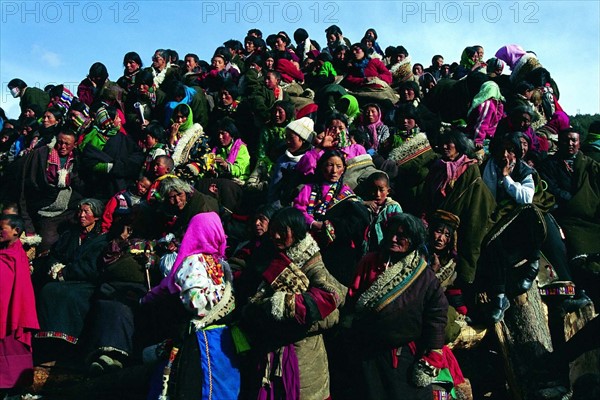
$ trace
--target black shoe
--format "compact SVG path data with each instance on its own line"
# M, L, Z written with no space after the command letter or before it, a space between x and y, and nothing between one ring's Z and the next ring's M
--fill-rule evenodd
M576 296L572 298L568 298L564 300L561 305L562 310L566 313L569 313L577 311L587 305L593 302L587 295L584 290L581 290Z
M539 271L539 260L535 260L522 268L525 268L521 279L516 285L516 293L521 294L526 293L532 286L533 282L536 278Z
M506 310L510 307L510 303L508 299L504 296L505 297L496 297L492 299L491 305L490 319L493 324L500 322L504 318L504 314Z

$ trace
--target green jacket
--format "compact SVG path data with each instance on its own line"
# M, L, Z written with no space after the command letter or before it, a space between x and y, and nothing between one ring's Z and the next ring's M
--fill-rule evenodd
M233 164L230 164L230 172L232 177L244 181L248 179L250 172L250 155L246 145L242 144L239 150L236 158ZM226 147L218 147L216 155L226 159L230 152L233 145L235 141L234 140Z

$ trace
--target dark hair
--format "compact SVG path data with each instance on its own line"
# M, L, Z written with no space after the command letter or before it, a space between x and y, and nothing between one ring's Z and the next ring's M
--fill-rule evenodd
M231 59L231 55L226 47L222 46L219 46L215 51L212 58L216 57L220 57L224 59L226 65Z
M108 77L108 72L106 66L100 62L96 62L90 67L88 76L90 79L95 78L99 78L100 80L105 81Z
M248 30L247 35L249 36L254 34L255 35L260 38L262 38L262 34L263 35L261 30L256 28L255 28Z
M190 107L186 104L178 104L173 111L173 115L174 117L177 113L181 113L182 116L187 118L190 114Z
M415 63L412 68L413 75L414 74L417 66L420 66L422 70L424 69L423 65L419 63Z
M438 54L433 56L431 61L432 65L439 59L443 59L443 56Z
M293 119L295 118L295 108L293 103L289 101L283 100L279 100L274 103L271 110L273 116L275 113L276 108L279 107L283 109L286 115L286 117L284 123L286 125Z
M515 87L515 93L519 94L523 94L526 91L530 91L534 89L535 87L530 83L526 81L520 81Z
M326 34L328 35L332 34L337 35L342 35L342 32L340 28L336 25L330 25L325 31Z
M246 36L244 40L244 44L250 42L256 47L261 44L259 42L263 40L259 38L254 36Z
M322 176L318 174L322 174L322 170L325 164L329 159L333 157L337 157L341 159L343 164L344 169L346 169L346 155L341 150L335 149L326 149L320 157L317 162L315 173L317 177L317 180L322 180ZM340 184L343 180L343 175L340 179ZM342 185L337 189L340 190Z
M283 34L286 32L281 33L281 32L277 34L276 37L277 38L281 39L286 45L286 46L289 45L290 41L289 35L288 37L287 34Z
M449 143L453 143L458 153L462 155L466 154L467 156L471 156L473 152L474 147L472 143L466 136L464 133L454 129L453 129L439 136L439 146Z
M179 59L179 55L177 51L172 49L166 49L165 52L167 56L166 61L173 63L171 64L177 63Z
M59 123L62 122L63 118L63 110L55 106L53 106L49 108L44 112L50 112Z
M285 207L275 212L269 223L269 231L282 234L287 232L287 228L290 228L292 234L295 241L303 240L307 234L307 227L305 218L301 211L293 207Z
M0 221L8 221L8 225L13 229L17 229L18 233L21 234L25 229L25 223L23 219L20 215L12 214L0 214Z
M378 172L374 172L368 176L366 180L366 184L369 186L373 186L376 181L381 180L385 180L389 187L389 175L382 171L376 171Z
M367 46L363 43L354 43L353 45L352 43L351 49L358 47L359 48L365 53L365 57L368 57L368 50Z
M397 126L400 126L403 118L407 118L414 119L417 126L419 126L420 122L420 118L418 113L418 109L411 103L404 103L397 106L394 117L394 121Z
M277 40L277 35L275 34L269 34L265 40L266 44L270 47L273 48L275 44L276 38Z
M18 78L15 78L10 81L7 86L10 89L17 87L18 88L21 90L27 87L27 84L22 80Z
M378 36L376 30L374 28L370 28L365 31L365 35L363 36L367 36L370 33L372 33L372 35L375 42L378 38Z
M400 93L405 90L407 89L411 89L415 92L415 97L419 98L421 94L419 85L416 81L412 80L406 80L408 81L401 82L398 87L397 91Z
M396 234L399 227L403 227L403 233L410 243L409 252L415 250L425 251L425 245L427 237L425 227L421 219L407 213L401 213L393 216L388 220L384 235L384 241L388 246L392 237ZM387 247L384 251L388 251Z
M199 55L197 55L193 53L189 53L185 55L184 60L189 57L193 58L193 59L197 65L198 64L200 60L198 56Z
M136 85L139 85L144 84L150 86L152 86L154 82L154 78L151 71L146 69L142 69L136 76L136 80L135 81Z
M158 142L163 143L165 142L166 138L165 130L161 124L158 121L152 120L149 125L144 128L143 132L147 135L149 135L157 140Z
M361 145L366 148L370 148L370 141L368 132L362 129L353 129L348 132L349 137L354 138L354 140L357 144Z
M231 39L226 41L223 44L225 47L236 52L238 52L242 50L244 46L243 45L239 40Z
M490 142L489 147L489 151L493 158L495 156L496 152L505 148L513 151L517 160L521 160L522 156L521 144L520 137L523 135L519 132L513 132L502 135L496 135Z
M279 207L273 204L263 204L257 208L253 214L256 218L260 215L262 215L268 219L271 220L274 214L278 211Z
M232 138L236 139L240 137L239 131L233 119L228 117L224 117L216 123L215 129L215 133L222 131L228 132L232 137Z
M250 56L245 59L245 65L247 69L252 65L250 64L256 64L260 66L262 69L264 66L264 60L262 55L254 52Z
M131 60L138 64L141 68L143 65L141 58L137 52L131 51L133 52L130 52L126 53L123 59L123 66L126 66L127 61Z
M297 42L295 43L300 43L306 40L309 36L308 32L304 29L303 28L300 28L296 29L293 35L294 39Z
M239 96L239 87L234 82L230 81L226 81L222 86L220 90L221 91L225 90L234 98L232 99L237 99Z
M347 117L345 115L338 111L335 110L328 114L328 115L325 121L325 126L327 127L334 120L339 120L343 122L345 125L347 129L349 125Z
M407 50L404 46L400 45L401 46L397 46L396 49L398 54L402 54L406 56L410 55L409 54Z
M270 74L274 75L278 82L281 82L282 77L280 72L279 72L275 70L269 70L264 73L264 75L265 79L267 75Z

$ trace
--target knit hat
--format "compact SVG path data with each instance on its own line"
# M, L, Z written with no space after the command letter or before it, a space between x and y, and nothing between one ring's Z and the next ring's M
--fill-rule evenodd
M286 129L290 129L292 131L305 141L309 143L314 135L314 121L308 117L303 117L293 121L289 123L286 127Z
M449 226L456 231L460 224L460 218L454 214L444 210L438 209L430 217L430 222L432 223L437 222L441 222Z

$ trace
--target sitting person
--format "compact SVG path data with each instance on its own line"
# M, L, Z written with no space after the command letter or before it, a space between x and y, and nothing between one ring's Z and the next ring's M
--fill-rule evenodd
M113 222L114 216L116 214L122 215L131 211L130 209L140 203L145 197L152 183L148 175L143 175L138 179L136 180L135 184L126 189L119 192L109 199L106 205L102 218L102 232L104 233L109 231Z

